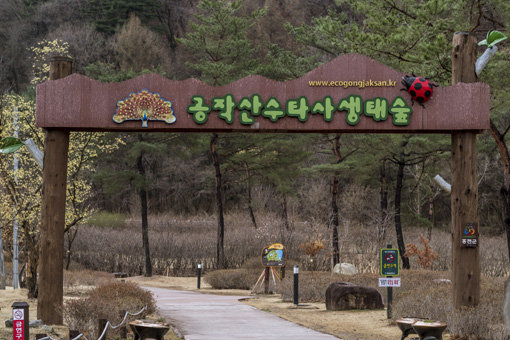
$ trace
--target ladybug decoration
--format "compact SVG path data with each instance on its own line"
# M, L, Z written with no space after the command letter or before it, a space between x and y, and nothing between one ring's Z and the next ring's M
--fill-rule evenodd
M402 84L406 87L400 90L407 91L411 95L411 99L414 106L414 101L416 101L423 107L424 107L423 103L429 100L433 93L433 87L438 87L438 85L428 81L426 78L420 77L416 77L413 72L411 76L407 75L402 78Z

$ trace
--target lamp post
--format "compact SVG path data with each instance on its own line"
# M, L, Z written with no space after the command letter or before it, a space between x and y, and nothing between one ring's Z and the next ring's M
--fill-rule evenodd
M299 268L299 266L295 265L293 270L294 276L294 300L293 298L294 305L298 306L299 297L298 286Z
M202 265L200 261L197 266L197 289L200 289L201 281L201 275Z

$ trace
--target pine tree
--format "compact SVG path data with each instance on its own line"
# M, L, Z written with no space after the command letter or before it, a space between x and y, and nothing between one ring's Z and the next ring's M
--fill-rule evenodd
M255 23L258 18L265 14L265 10L256 10L248 16L240 16L241 1L214 0L203 0L197 6L198 12L195 16L195 21L190 23L190 30L184 38L178 39L178 42L190 50L195 57L195 61L189 62L185 65L198 71L201 80L211 85L219 86L243 77L254 72L258 63L254 56L256 49L247 37L247 32ZM225 268L224 239L223 198L222 196L223 182L221 168L221 160L217 146L219 142L219 135L214 133L210 140L210 152L215 173L216 183L216 207L218 216L217 263L218 268Z

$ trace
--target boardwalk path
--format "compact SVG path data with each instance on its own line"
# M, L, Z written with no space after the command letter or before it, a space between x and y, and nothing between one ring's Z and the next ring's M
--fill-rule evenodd
M245 340L253 339L306 340L333 340L338 338L314 331L282 319L274 315L244 304L238 301L242 296L227 296L204 294L194 292L173 290L158 288L146 288L154 293L160 315L170 321L179 329L186 340Z

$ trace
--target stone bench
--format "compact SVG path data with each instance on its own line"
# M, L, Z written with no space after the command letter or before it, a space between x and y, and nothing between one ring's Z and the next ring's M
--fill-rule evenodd
M402 332L401 340L404 340L407 336L411 334L415 334L419 335L419 340L442 340L442 334L446 328L447 324L437 321L433 321L414 318L403 318L401 319L397 319L396 322L399 328Z

